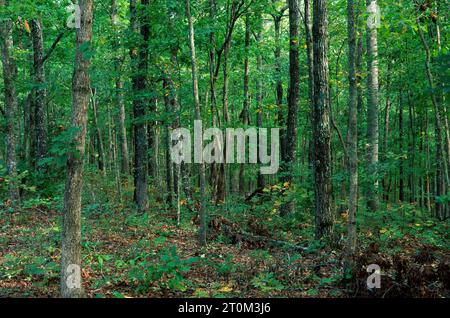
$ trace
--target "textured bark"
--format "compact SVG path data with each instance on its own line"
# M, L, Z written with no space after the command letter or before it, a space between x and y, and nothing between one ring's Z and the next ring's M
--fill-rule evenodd
M175 120L170 123L170 129L172 130L180 127L180 117L181 107L179 102L177 86L174 79L175 75L179 73L178 58L179 44L175 42L170 44L170 61L169 68L165 75L166 81L168 85L168 98L171 111L174 115ZM181 172L181 164L172 163L173 179L173 188L176 199L177 219L177 224L180 225L181 209L180 203L181 199L181 185L182 179ZM177 18L177 12L171 7L167 13L169 24L169 29L171 32L175 32L175 22ZM176 143L174 140L172 146Z
M256 106L257 110L256 115L256 125L258 128L262 127L263 113L262 105L263 95L263 84L262 80L263 72L262 67L263 69L263 61L261 47L262 36L261 32L262 26L261 24L258 31L255 35L258 50L257 57L257 66L256 89ZM265 188L265 183L264 174L263 176L258 168L257 181L257 188Z
M165 152L165 158L166 172L165 176L167 197L166 202L171 209L173 206L173 196L174 192L173 181L173 165L171 164L170 151L171 142L170 139L170 123L166 121L164 124L165 128L164 140ZM173 111L171 107L169 98L170 90L167 78L163 80L164 104L165 108L165 112L168 114Z
M240 117L241 120L244 125L249 125L249 101L250 103L249 96L249 61L250 39L250 28L249 17L247 14L245 21L245 48L244 71L244 82L243 87L244 95L243 108Z
M288 0L289 10L289 32L290 36L289 61L290 61L289 68L290 82L289 80L288 103L288 114L287 116L285 142L286 147L284 156L282 158L285 176L283 179L284 182L292 183L293 168L296 157L297 133L297 113L299 97L299 85L300 83L299 74L299 11L298 0ZM281 215L287 215L293 213L295 209L295 201L292 200L281 207Z
M98 166L99 170L104 174L106 174L106 158L104 146L103 141L102 134L98 121L98 114L96 94L95 88L92 88L91 91L92 92L91 97L91 103L93 111L93 120L96 137L97 148L98 152L98 159L97 157Z
M329 73L327 51L328 46L327 35L327 15L326 0L314 0L313 9L313 50L314 62L313 66L314 72L314 90L313 123L314 157L313 162L315 188L315 235L317 239L330 236L333 228L334 219L332 211L331 166L331 149L330 141L331 137L330 124L329 83Z
M386 84L386 98L384 124L384 134L383 139L384 143L383 148L383 159L386 160L387 156L389 142L388 135L389 137L390 115L390 109L391 105L390 94L390 75L391 61L388 61L387 72L386 77L387 75ZM383 178L382 182L383 194L385 201L389 201L389 182L390 176L388 175Z
M2 20L0 24L1 39L4 89L5 103L5 113L6 127L5 132L6 142L6 163L9 182L9 197L14 208L19 202L19 192L17 176L16 139L16 128L15 126L17 109L18 105L15 85L16 69L16 65L13 56L12 22L9 20ZM0 0L0 7L5 6L6 5L4 0Z
M133 111L134 121L133 125L134 131L134 152L135 156L134 161L134 184L135 188L134 195L134 199L140 211L145 210L148 204L147 181L147 154L148 148L147 139L146 126L143 120L146 114L147 100L144 95L147 89L146 80L146 76L148 64L147 42L149 38L149 25L146 16L145 8L148 4L148 0L141 0L141 11L139 15L140 21L138 21L136 6L136 0L130 0L131 24L131 28L134 33L140 33L141 40L137 48L132 48L130 52L132 61L132 86L134 95L133 98Z
M378 53L378 45L377 30L375 26L371 27L367 26L367 70L368 74L367 83L368 98L367 125L367 174L368 178L367 191L367 203L369 210L373 212L378 210L379 205L378 194L378 172L379 150L378 112L379 102L379 96L378 92L379 84ZM376 6L377 0L366 0L367 6L375 4Z
M404 139L403 114L403 92L400 88L399 95L398 121L399 125L398 130L399 136L398 140L399 150L400 155L402 156L399 161L399 199L400 203L405 201L404 186L404 162L403 153L404 149L403 148Z
M249 106L250 102L249 91L249 61L250 39L250 35L251 31L250 28L249 15L246 15L245 22L245 48L244 71L244 80L243 89L244 95L243 108L241 113L239 117L241 121L244 125L250 125L249 112ZM239 167L238 176L238 183L240 193L245 193L245 164L241 163Z
M348 127L347 138L348 160L349 184L349 206L348 229L347 255L349 263L353 267L353 258L355 253L357 236L356 233L356 217L358 205L358 153L357 149L358 143L358 131L357 120L358 116L357 101L356 63L356 53L357 55L356 40L355 13L353 0L347 0L347 21L348 43L348 57L349 73L348 77L349 85L348 114Z
M311 11L311 4L310 0L304 0L304 19L303 19L305 31L306 45L306 49L308 69L308 88L309 110L308 114L309 120L312 126L312 120L311 118L313 110L314 81L313 66L313 41L312 34ZM311 135L308 142L308 158L304 158L309 161L309 165L312 166L313 148L313 141Z
M121 76L122 70L122 66L123 60L119 57L114 57L115 83L115 91L116 101L118 110L118 134L120 146L121 154L121 172L126 175L128 175L130 171L129 157L128 150L127 134L125 122L126 117L125 108L124 98L123 93L123 81ZM118 18L117 15L117 0L111 0L111 8L112 6L111 18L113 29L117 29ZM114 38L112 43L113 48L118 48L120 45L119 41Z
M47 124L46 101L45 74L44 65L44 57L43 38L42 25L40 21L34 18L31 22L31 31L33 46L33 56L34 60L33 69L33 76L35 88L33 90L33 103L34 107L35 131L34 136L36 139L34 143L35 147L35 155L36 165L38 161L46 157L47 149Z
M195 38L195 34L190 9L190 0L185 0L186 11L186 15L188 20L189 32L189 43L191 54L191 66L192 78L193 94L195 106L195 120L201 120L201 116L199 96L198 79L198 72L196 56ZM206 204L206 194L205 165L201 159L202 163L199 164L200 194L200 202L199 215L200 221L199 238L199 242L201 246L205 246L206 244L207 225Z
M91 62L85 53L86 47L91 42L92 36L92 27L93 7L92 0L80 0L81 20L80 28L76 32L76 45L75 68L72 81L72 111L71 126L78 130L74 138L75 148L69 152L67 162L67 174L64 197L63 225L61 259L61 297L74 298L84 296L82 285L70 284L74 278L81 281L80 271L72 273L69 267L75 265L81 268L81 196L82 182L83 162L85 151L87 112L90 95L90 83L89 70Z
M284 13L288 8L288 4L275 14L272 15L274 21L275 39L275 46L274 55L275 59L276 95L276 103L278 111L277 114L277 122L280 129L280 145L281 157L284 158L286 150L285 137L286 132L285 127L285 118L284 114L285 110L283 106L283 86L281 68L282 63L281 56L281 24ZM278 0L272 0L273 4Z
M158 121L151 120L148 124L147 130L148 136L148 143L149 147L152 151L148 166L149 174L153 180L153 184L157 186L159 185L159 162L158 157L159 147L158 132L157 134L158 128ZM158 105L158 97L153 96L149 104L149 113L154 115L157 111ZM154 85L152 85L152 91L156 91Z

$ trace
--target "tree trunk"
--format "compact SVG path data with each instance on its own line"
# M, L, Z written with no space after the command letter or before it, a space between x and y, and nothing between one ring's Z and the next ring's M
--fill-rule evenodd
M92 34L92 28L93 6L92 0L79 0L81 16L81 21L80 28L76 30L76 47L75 68L72 81L72 112L71 127L78 129L74 138L75 148L68 153L67 166L67 175L65 187L64 200L63 225L61 259L61 296L67 298L75 298L83 296L84 292L81 283L81 198L83 163L85 148L87 113L90 95L90 83L89 70L91 62L86 54L86 45L91 44Z
M98 150L98 159L97 157L99 171L100 170L105 176L106 172L106 159L105 152L101 131L98 121L98 112L97 107L96 92L95 88L91 88L91 101L93 112L93 119L96 135L97 144Z
M399 124L399 137L398 141L400 158L399 163L399 200L400 202L404 202L405 198L404 191L404 172L403 141L403 137L404 139L403 132L403 93L402 89L400 89L399 96L399 107L398 112L399 112L398 116Z
M367 64L368 80L367 84L368 96L367 129L367 175L368 179L367 192L367 203L369 210L373 212L378 210L379 205L378 198L378 159L379 155L378 150L379 142L378 119L378 105L379 101L378 90L379 86L378 79L378 47L377 30L376 25L368 23L366 31L367 33ZM366 0L366 5L374 7L378 5L376 0Z
M258 128L262 128L262 119L263 111L262 107L263 91L263 81L262 83L263 69L262 71L263 64L261 46L261 37L262 37L261 33L262 25L260 25L258 31L255 36L258 49L257 58L257 66L256 89L256 123ZM257 176L257 188L265 188L265 182L264 175L261 174L260 169L258 169ZM258 134L258 139L260 136Z
M16 114L18 105L15 85L16 69L16 65L13 56L12 22L9 20L0 21L0 26L2 50L3 78L4 82L5 108L6 130L5 134L6 138L6 163L9 182L9 197L14 208L20 201L17 176L16 145L16 129L15 125L16 119ZM0 0L0 7L6 6L5 1L4 0Z
M188 20L189 32L189 43L191 54L191 66L193 89L193 93L195 108L195 120L201 120L201 115L199 98L198 79L198 72L196 56L195 37L194 29L190 9L190 0L185 0L186 10L186 15ZM206 204L206 195L205 164L203 163L203 159L201 156L199 166L200 192L200 201L199 216L200 220L199 239L200 246L205 246L206 244L207 225Z
M297 114L299 95L299 11L298 0L288 0L289 10L289 31L290 37L289 60L289 73L290 77L288 97L288 111L286 133L285 137L286 147L286 152L282 158L285 176L283 180L291 185L293 178L293 168L296 157L297 133ZM293 213L295 209L295 200L291 200L281 207L281 215L287 215Z
M134 195L134 199L140 211L145 210L148 204L147 183L147 153L148 149L147 140L146 126L143 121L146 114L147 99L143 96L146 91L146 77L148 62L147 44L149 37L149 27L146 9L148 5L148 0L141 0L142 9L139 15L140 20L140 33L142 40L137 47L132 48L130 52L132 61L132 86L134 95L133 98L133 109L134 121L133 125L134 131L134 151L135 155L134 170L134 184L135 188ZM139 33L139 24L136 7L136 0L130 0L131 26L133 32Z
M327 35L327 0L314 0L313 17L314 65L313 63L314 75L314 94L313 117L314 162L313 166L314 170L315 196L315 219L316 229L315 234L317 239L330 236L333 228L334 219L332 211L331 167L331 144L329 92L329 75L327 51L328 46Z
M34 84L37 87L33 89L33 102L34 108L35 130L34 137L36 138L35 145L36 166L39 168L39 160L40 160L46 157L47 149L47 125L46 102L45 74L44 67L44 62L43 60L44 56L43 41L42 26L40 21L34 18L31 22L31 31L33 46L34 59L33 70Z
M348 238L347 253L348 261L347 265L353 268L353 258L355 253L357 236L356 229L356 217L358 205L358 132L357 120L358 116L357 101L356 63L356 56L357 52L356 43L355 13L353 0L347 0L347 15L348 43L349 49L348 53L349 73L348 78L349 82L348 117L348 129L347 138L348 160L349 182L349 197Z
M115 83L115 87L116 101L118 109L118 117L117 119L119 124L118 131L119 140L121 153L121 171L123 175L128 175L130 171L127 136L125 121L126 117L125 111L125 107L123 91L123 81L121 76L122 70L122 66L123 60L119 57L114 57ZM112 0L112 9L111 18L113 28L116 32L117 28L118 19L117 14L117 0ZM113 49L118 48L120 45L119 41L114 38L113 41Z

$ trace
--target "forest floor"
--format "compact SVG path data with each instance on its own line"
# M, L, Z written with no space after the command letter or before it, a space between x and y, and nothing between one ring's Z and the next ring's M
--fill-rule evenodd
M83 285L89 297L400 297L450 297L449 223L419 222L417 218L400 228L390 219L390 227L360 225L359 251L353 276L343 281L343 244L338 242L327 248L315 243L312 237L313 226L311 221L302 221L275 235L274 228L255 226L255 218L250 212L244 215L248 221L229 222L225 215L211 220L208 247L200 248L197 243L197 228L195 214L186 212L181 226L177 226L173 215L159 209L150 209L147 213L139 214L121 205L91 203L83 208L82 225ZM50 200L36 200L13 213L0 209L0 297L58 297L61 223L61 206ZM370 291L366 286L368 264L378 264L382 270L381 288ZM266 236L291 242L285 246L272 246L264 240L252 240ZM261 224L280 224L274 213L258 218ZM250 238L243 235L228 236L229 232L238 231L243 225L246 233L255 233ZM246 206L249 212L252 206Z

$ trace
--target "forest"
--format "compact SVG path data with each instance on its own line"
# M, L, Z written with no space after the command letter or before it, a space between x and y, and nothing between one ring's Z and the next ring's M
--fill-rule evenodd
M450 2L441 0L6 0L0 0L0 298L417 298L450 298L450 21Z

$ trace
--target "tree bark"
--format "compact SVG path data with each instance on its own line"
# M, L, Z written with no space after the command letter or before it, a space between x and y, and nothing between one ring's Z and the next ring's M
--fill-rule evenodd
M378 112L379 102L378 90L379 86L378 53L378 46L377 29L375 25L368 24L366 29L367 35L367 69L368 75L367 84L368 96L367 129L367 174L368 178L367 193L367 203L369 210L373 212L377 211L379 207L378 192L378 172L379 150ZM366 5L377 6L377 0L366 0Z
M100 170L105 176L106 172L106 157L105 152L102 135L98 120L98 112L97 105L96 92L95 88L91 88L91 103L93 111L93 120L96 137L98 152L98 157L97 159L99 171Z
M288 96L288 111L285 143L286 147L286 152L282 158L285 176L282 181L292 184L293 178L293 168L296 157L297 133L297 114L299 95L299 86L300 82L299 75L299 11L298 0L288 0L289 10L289 32L290 36L289 61L289 72L290 78ZM281 215L287 215L293 213L295 209L295 200L291 200L281 207Z
M198 77L198 72L196 56L195 38L195 34L190 9L190 0L185 0L186 11L186 15L188 20L189 32L189 43L191 54L191 69L192 75L193 93L195 108L195 120L201 120L201 115L199 98ZM199 165L200 193L200 201L199 216L200 220L199 239L200 246L206 246L207 226L206 203L206 192L205 165L203 162L203 158L201 158L201 162Z
M146 81L146 77L148 62L147 42L149 38L149 27L146 9L148 5L148 0L141 0L142 9L139 15L140 23L140 32L139 29L139 23L137 15L136 0L130 0L131 24L131 28L134 33L140 33L141 38L138 47L132 48L130 52L132 61L132 68L133 72L132 76L133 100L133 109L134 121L133 125L134 131L134 150L135 155L134 164L134 184L135 188L134 195L134 199L140 211L145 210L148 204L147 181L147 153L148 149L146 127L144 120L146 113L147 100L144 96L147 88Z
M18 108L15 82L16 72L16 66L13 54L12 21L8 19L0 22L0 26L2 50L3 78L4 82L5 108L6 130L5 134L6 138L6 163L9 182L9 197L14 208L18 204L20 199L17 176L16 139L16 128L15 124L17 109ZM3 7L7 5L4 0L0 0L0 7Z
M39 160L45 158L47 153L47 123L46 100L45 75L44 66L44 58L43 37L41 20L36 19L31 20L31 31L33 46L33 54L34 60L33 69L34 85L37 85L33 90L33 102L34 108L35 130L34 137L36 138L35 145L36 166L39 168Z
M123 61L120 57L116 56L114 59L115 81L115 89L116 101L118 109L118 117L117 119L119 124L118 128L118 132L121 154L121 174L128 175L130 171L129 157L128 150L127 134L125 122L126 116L124 99L123 90L123 82L121 74L122 72L122 65ZM111 19L113 28L116 32L118 31L117 22L118 24L117 7L117 0L111 0L112 11L111 14ZM113 48L120 48L120 42L113 37Z
M327 0L314 0L313 11L313 33L314 49L313 53L314 59L314 90L313 123L314 157L313 161L315 189L315 222L316 226L315 235L317 239L330 236L333 228L334 218L332 211L331 166L331 144L329 90L329 74L327 50L328 49L327 32Z
M258 51L257 56L257 66L256 89L256 123L258 128L262 128L263 114L262 104L263 96L263 84L262 80L263 74L263 62L261 45L262 37L262 25L260 25L259 29L255 35L257 46ZM258 168L257 181L257 188L265 188L265 183L264 174L263 176ZM260 138L259 134L257 138ZM261 17L259 17L261 21Z
M348 231L347 260L349 266L353 267L353 258L355 253L357 236L356 229L356 217L358 206L358 134L357 117L358 119L357 99L356 64L356 56L357 52L356 41L355 13L353 0L347 0L347 20L348 42L349 51L348 52L349 73L348 77L349 83L348 116L348 127L347 138L348 160L349 182L349 204Z
M81 16L81 22L80 27L76 32L76 48L75 67L72 82L72 111L71 126L78 130L74 138L75 148L68 153L67 166L67 175L65 187L64 200L61 267L61 296L67 298L75 298L83 296L84 292L81 282L81 198L83 163L85 148L87 113L90 95L90 83L89 70L91 62L86 52L86 45L90 44L92 37L92 29L93 5L92 0L79 0Z

